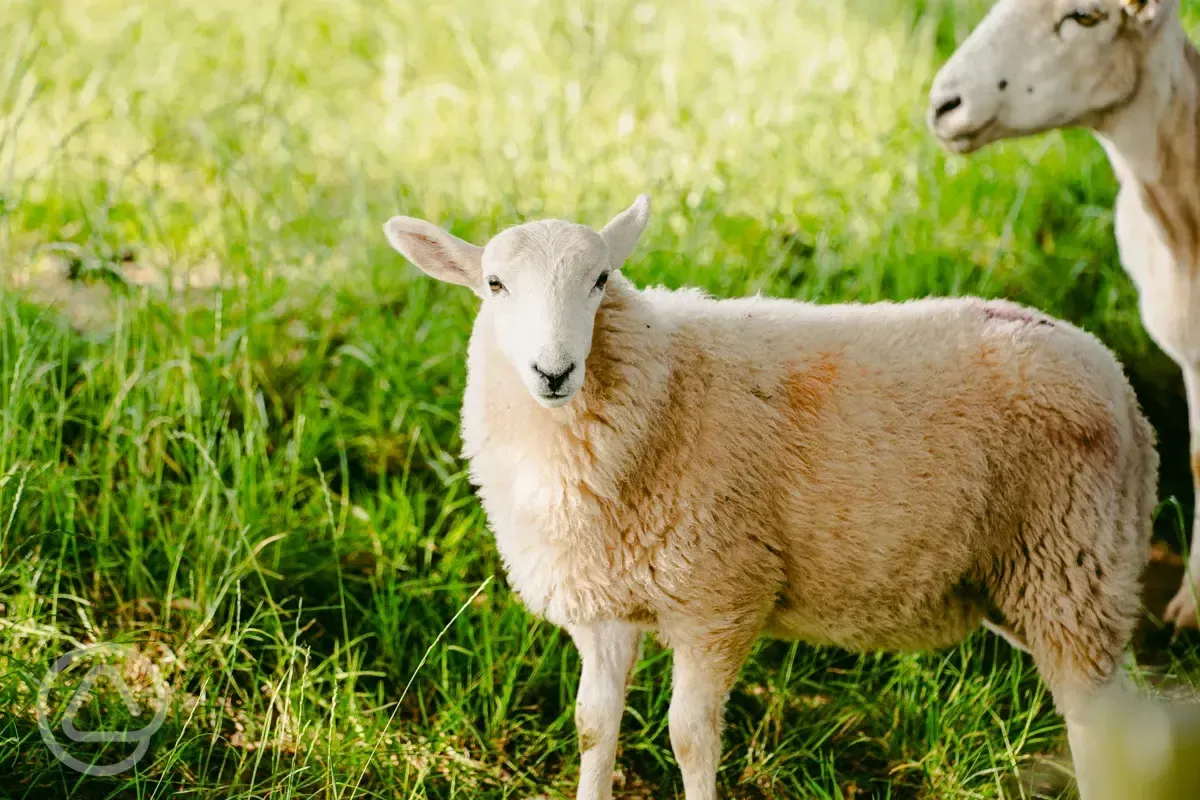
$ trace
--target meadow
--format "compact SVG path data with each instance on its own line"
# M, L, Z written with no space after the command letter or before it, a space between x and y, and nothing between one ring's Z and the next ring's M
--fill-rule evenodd
M579 659L566 636L525 612L510 592L458 454L457 414L474 301L467 292L427 281L388 248L379 226L397 212L426 217L478 241L527 218L558 216L599 226L645 190L656 213L626 273L641 284L696 285L723 296L761 292L827 303L966 293L1010 298L1070 319L1105 340L1123 360L1159 432L1164 463L1159 534L1175 542L1191 509L1183 389L1177 369L1146 337L1111 234L1115 182L1101 148L1081 131L999 146L969 160L942 154L922 122L931 76L988 5L974 0L344 0L6 0L0 21L0 796L16 798L570 798L579 763L572 714ZM784 642L761 642L730 701L720 782L728 798L984 798L1032 796L1016 776L1053 768L1064 731L1027 657L981 634L947 653L858 655ZM84 777L62 766L40 740L33 701L49 664L71 648L98 641L129 643L153 660L173 690L168 716L141 762L116 777ZM629 696L618 763L621 798L682 797L666 731L670 654L650 642ZM1186 636L1155 647L1157 672L1200 684L1200 644ZM118 695L98 690L86 714L110 726L127 720ZM110 762L124 754L118 745L76 749ZM1193 31L1200 32L1200 8L1185 2Z

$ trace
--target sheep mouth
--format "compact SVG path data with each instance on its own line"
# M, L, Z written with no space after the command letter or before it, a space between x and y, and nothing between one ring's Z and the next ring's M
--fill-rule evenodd
M996 139L995 133L997 128L996 119L993 118L982 125L970 130L939 137L944 147L955 154L964 155L969 155L979 150Z
M574 397L574 392L566 392L564 393L538 393L536 397L540 404L548 408L558 408L567 404Z

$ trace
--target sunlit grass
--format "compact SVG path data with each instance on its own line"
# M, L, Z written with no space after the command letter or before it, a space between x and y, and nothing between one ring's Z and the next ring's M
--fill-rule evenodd
M760 291L826 302L967 292L1010 297L1068 317L1100 335L1122 355L1162 433L1167 494L1186 486L1181 390L1175 367L1147 341L1111 238L1112 177L1101 151L1083 134L1004 146L968 162L943 156L923 128L924 92L938 62L981 12L982 3L768 0L333 2L11 0L0 8L0 680L0 792L19 797L569 797L578 763L571 714L578 659L564 636L528 616L499 579L468 601L501 568L458 457L457 413L473 300L420 278L385 246L379 224L396 212L422 215L479 240L529 216L561 216L600 225L642 190L654 195L655 220L627 272L640 283L695 284L724 295ZM982 636L947 654L865 656L764 642L731 700L721 780L730 797L987 797L1061 743L1061 728L1026 659ZM32 698L49 663L78 642L132 641L158 662L176 691L169 718L136 772L83 781L53 760L34 727ZM626 797L670 797L680 791L666 733L670 654L650 646L631 693L619 766ZM1173 669L1194 675L1200 660L1181 644Z

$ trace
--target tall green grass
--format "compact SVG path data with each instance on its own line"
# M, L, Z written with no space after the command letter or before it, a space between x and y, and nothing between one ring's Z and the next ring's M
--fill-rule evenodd
M1176 370L1145 336L1111 236L1114 182L1100 149L1081 133L998 147L969 162L943 156L922 126L925 90L939 62L983 12L983 3L734 0L440 2L11 0L0 7L0 669L0 796L110 798L569 797L578 763L571 716L578 660L566 637L526 614L503 584L498 560L458 458L457 414L473 300L420 277L387 248L378 226L395 212L426 216L478 241L527 217L562 216L599 225L643 190L655 197L655 220L627 272L640 283L695 284L726 296L758 291L825 302L972 293L1013 298L1070 318L1101 336L1125 361L1163 436L1164 495L1186 486L1182 395ZM945 654L864 656L764 641L731 699L721 782L730 797L991 797L1061 744L1061 726L1026 659L982 635ZM32 702L45 670L61 652L93 640L133 643L156 662L174 689L169 717L136 769L115 778L82 778L55 761L36 730ZM681 797L666 731L670 655L651 646L631 691L619 764L624 797ZM1195 678L1200 656L1186 644L1171 649L1169 669ZM126 722L112 691L98 693L91 721Z

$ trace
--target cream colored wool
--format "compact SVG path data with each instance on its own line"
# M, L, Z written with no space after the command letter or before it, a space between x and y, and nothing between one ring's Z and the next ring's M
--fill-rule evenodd
M584 659L577 713L582 759L580 799L609 798L625 687L643 631L652 631L675 651L670 734L689 800L715 799L723 703L755 639L764 634L858 649L924 649L952 645L987 621L1026 646L1068 718L1114 682L1139 609L1139 577L1147 555L1157 472L1153 435L1116 360L1098 340L1070 325L1011 303L971 299L826 306L760 297L717 301L697 291L640 290L616 271L633 248L649 210L641 200L601 233L562 221L532 223L503 233L484 251L421 221L397 217L385 228L393 244L430 275L470 286L484 298L470 344L463 421L464 451L513 587L531 611L570 631ZM570 322L509 340L509 302L574 309ZM581 384L564 406L545 392L546 352L559 370L582 355Z

